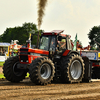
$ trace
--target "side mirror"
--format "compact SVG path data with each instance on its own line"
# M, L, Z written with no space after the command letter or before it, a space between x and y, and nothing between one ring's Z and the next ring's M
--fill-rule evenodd
M62 40L62 36L59 36L58 39L58 41L61 41Z

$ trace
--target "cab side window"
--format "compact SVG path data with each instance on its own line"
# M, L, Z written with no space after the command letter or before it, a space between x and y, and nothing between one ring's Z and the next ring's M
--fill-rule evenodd
M61 41L58 41L58 45L60 50L62 49L66 49L66 39L62 39Z
M54 52L56 44L55 41L55 37L52 37L51 39L50 50L53 50Z

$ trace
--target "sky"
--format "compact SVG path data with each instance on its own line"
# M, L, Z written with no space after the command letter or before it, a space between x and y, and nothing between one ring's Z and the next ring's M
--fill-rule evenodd
M41 29L42 29L45 31L60 30L64 30L64 34L72 35L71 36L71 38L74 42L76 34L77 34L77 38L81 41L83 46L85 47L85 46L89 45L89 43L88 34L93 26L99 26L100 24L100 0L48 0L47 5L45 9L45 14L43 18L43 22L40 28ZM38 6L38 0L0 0L0 36L6 29L6 28L18 26L22 26L25 22L31 22L37 25L38 20L37 22L38 14L37 15Z

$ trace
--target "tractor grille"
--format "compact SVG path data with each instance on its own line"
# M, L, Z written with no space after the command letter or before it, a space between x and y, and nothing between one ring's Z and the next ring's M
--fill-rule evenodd
M28 62L28 56L24 55L20 55L20 62Z
M21 48L20 51L28 51L28 49L25 49Z

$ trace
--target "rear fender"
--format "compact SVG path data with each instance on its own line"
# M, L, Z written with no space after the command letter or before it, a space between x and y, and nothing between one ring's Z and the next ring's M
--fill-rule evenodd
M80 54L76 51L69 50L65 50L62 56L65 56L73 54L78 54L78 55Z

